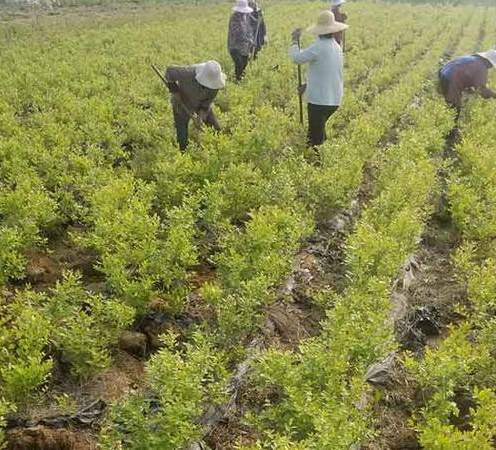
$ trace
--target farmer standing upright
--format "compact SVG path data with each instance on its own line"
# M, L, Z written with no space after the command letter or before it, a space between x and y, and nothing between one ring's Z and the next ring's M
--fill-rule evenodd
M345 0L331 0L330 5L331 3L331 12L333 12L336 21L342 23L346 23L347 17L345 13L341 11L340 7L347 1ZM344 52L345 48L345 33L346 32L342 31L335 34L335 40L342 48Z
M252 20L250 15L254 10L248 6L247 0L237 0L230 18L228 34L228 48L234 63L236 80L240 81L242 78L254 45L254 29L252 25Z
M459 115L461 107L462 95L463 91L472 88L479 92L483 98L496 98L496 92L487 87L488 74L488 70L496 65L496 50L488 50L490 51L478 53L473 55L461 56L450 61L440 69L439 73L440 89L447 103L456 109Z
M204 63L188 66L171 66L166 69L165 74L165 78L168 88L172 95L171 99L178 144L181 150L184 151L188 144L188 127L190 119L197 117L200 122L212 127L217 130L220 130L220 126L212 109L213 102L219 90L225 87L226 76L222 71L220 64L215 61L209 61Z
M292 34L292 42L289 53L295 64L309 64L306 91L308 106L308 145L313 146L321 145L326 139L325 127L328 119L340 106L343 94L343 55L342 50L335 38L335 34L345 30L348 26L335 20L334 15L331 11L324 11L319 15L317 23L307 30L318 36L316 40L310 47L303 50L299 50L299 40L301 33L301 29L294 30Z
M252 53L254 60L267 41L267 31L265 22L262 10L258 4L256 0L249 0L248 3L249 7L254 11L250 14L253 31L253 37L254 43Z

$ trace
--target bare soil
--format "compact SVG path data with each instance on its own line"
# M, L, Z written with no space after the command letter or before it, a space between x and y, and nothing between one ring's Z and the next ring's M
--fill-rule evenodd
M97 450L96 441L88 432L74 431L63 429L56 429L40 426L38 427L12 430L7 433L7 450Z
M64 271L68 271L79 272L82 276L84 281L93 291L95 287L99 290L104 290L103 275L94 268L97 262L97 254L89 250L83 248L75 244L70 235L77 235L83 232L83 228L74 226L69 226L64 232L50 240L48 247L43 250L33 250L27 253L28 263L26 271L27 276L24 282L30 284L35 290L42 291L55 286L56 282L61 279Z

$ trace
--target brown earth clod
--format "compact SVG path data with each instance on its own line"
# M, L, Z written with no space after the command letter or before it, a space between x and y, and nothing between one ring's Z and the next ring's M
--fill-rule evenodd
M76 432L65 429L54 429L42 426L32 427L34 428L16 429L12 430L7 433L7 445L6 450L97 450L97 445L95 440L89 433Z

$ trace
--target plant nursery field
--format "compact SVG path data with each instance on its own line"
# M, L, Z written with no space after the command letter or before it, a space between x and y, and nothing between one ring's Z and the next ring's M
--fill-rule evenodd
M248 67L245 79L236 85L226 43L231 3L166 5L130 4L70 8L0 15L0 448L11 450L221 450L238 449L317 450L362 449L490 450L496 447L496 102L467 94L459 122L437 91L437 70L452 57L492 48L496 38L496 9L480 6L417 5L351 1L345 8L350 26L346 36L344 104L328 123L328 141L316 152L305 147L305 131L299 123L296 68L287 57L291 29L312 24L325 3L267 0L263 4L270 43ZM149 65L188 64L217 59L228 74L228 83L214 104L223 132L193 130L187 152L177 150L169 95ZM313 39L304 33L304 46Z

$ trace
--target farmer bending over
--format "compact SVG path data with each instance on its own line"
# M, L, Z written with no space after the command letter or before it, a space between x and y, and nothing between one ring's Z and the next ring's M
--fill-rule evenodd
M343 56L341 48L335 39L335 34L348 28L347 25L336 21L331 11L324 11L319 15L317 24L307 30L318 36L315 42L309 47L300 51L298 44L302 29L295 29L292 34L292 44L289 52L291 57L296 64L309 63L306 93L308 104L308 145L313 146L321 145L326 139L325 127L328 119L340 106L343 94Z
M471 88L479 91L483 98L496 98L496 93L487 87L488 74L488 70L496 65L496 50L490 50L490 51L459 57L449 62L439 70L440 89L447 103L456 109L458 114L460 113L462 97L462 92L467 89Z
M340 8L347 0L331 0L330 5L331 3L331 11L334 15L337 22L346 23L347 17L345 13L340 10ZM346 32L342 31L335 34L335 40L342 48L344 52L345 48L345 33Z
M251 53L255 44L254 39L254 29L251 16L253 9L248 6L247 0L237 0L230 18L228 34L228 49L235 65L235 72L236 80L241 81Z
M222 71L220 64L215 61L209 61L204 63L188 66L171 66L166 69L165 76L169 90L172 95L171 100L179 148L184 151L188 144L188 127L190 119L198 118L200 122L212 127L217 130L221 130L212 108L212 104L219 90L224 88L226 76Z

